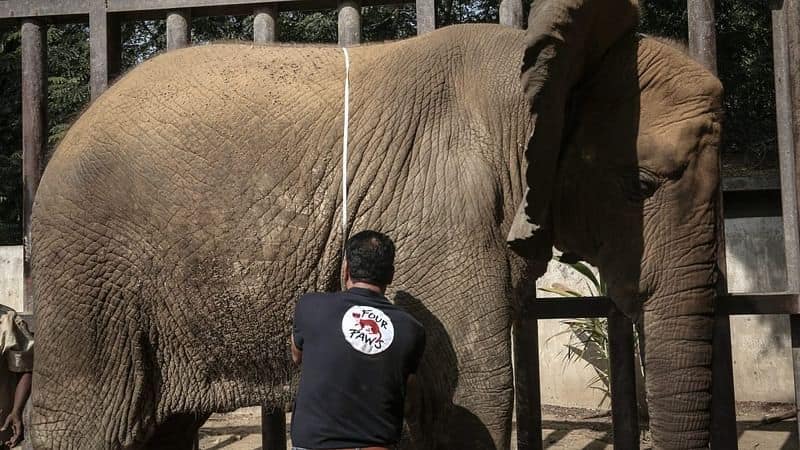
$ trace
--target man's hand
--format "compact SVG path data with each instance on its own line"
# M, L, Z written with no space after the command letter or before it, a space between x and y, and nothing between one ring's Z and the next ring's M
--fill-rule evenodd
M12 411L13 412L6 417L4 424L0 427L0 431L6 431L10 426L12 433L11 438L4 443L7 447L12 448L18 444L22 440L24 428L20 413Z
M294 341L294 336L292 336L291 343L291 348L292 358L295 364L297 365L301 365L302 361L302 350L298 349Z

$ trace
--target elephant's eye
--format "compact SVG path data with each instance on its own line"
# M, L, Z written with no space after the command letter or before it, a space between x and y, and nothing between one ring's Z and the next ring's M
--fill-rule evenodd
M653 174L645 169L639 169L638 185L638 197L642 200L650 197L654 194L657 189L659 185L658 177Z

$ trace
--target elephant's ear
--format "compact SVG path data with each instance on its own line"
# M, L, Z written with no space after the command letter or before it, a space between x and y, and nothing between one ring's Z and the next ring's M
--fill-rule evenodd
M551 243L548 219L560 152L564 140L564 130L567 119L570 96L577 84L598 66L607 50L622 37L636 28L638 21L638 0L536 0L530 14L521 79L534 123L534 130L529 140L525 155L528 165L526 175L527 189L507 239L512 249L524 256L535 257L543 251L548 255Z

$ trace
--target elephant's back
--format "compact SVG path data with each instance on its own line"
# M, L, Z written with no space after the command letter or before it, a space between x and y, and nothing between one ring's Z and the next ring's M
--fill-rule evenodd
M333 178L339 155L324 155L324 149L340 149L342 96L341 52L333 48L272 47L237 44L219 44L173 51L145 62L116 83L87 109L66 135L48 165L37 195L33 227L37 265L54 265L59 257L92 253L96 247L107 248L111 259L133 261L138 272L162 274L179 283L190 283L217 275L231 279L229 271L257 267L265 274L303 241L317 242L323 234L313 231L331 220L338 192ZM70 242L71 249L60 247L60 242Z

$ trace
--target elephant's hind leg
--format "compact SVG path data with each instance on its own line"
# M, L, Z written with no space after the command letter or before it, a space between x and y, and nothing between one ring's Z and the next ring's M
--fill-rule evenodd
M162 423L158 425L153 436L148 441L145 447L148 450L195 450L198 431L208 418L210 414L197 414L186 413L182 414L176 414L169 417Z

